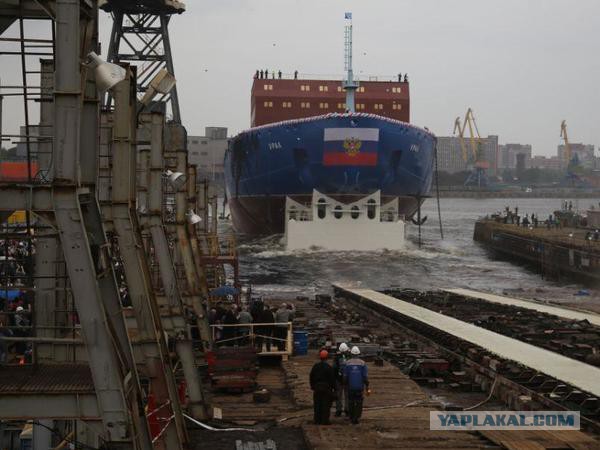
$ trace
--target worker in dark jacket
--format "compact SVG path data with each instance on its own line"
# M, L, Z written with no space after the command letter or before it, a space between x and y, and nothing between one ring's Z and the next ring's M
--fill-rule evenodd
M314 424L329 425L330 423L329 417L335 389L335 376L333 368L327 363L328 353L325 349L319 352L320 361L314 365L310 373L310 385L313 392Z
M349 404L348 406L350 418L353 424L357 424L362 414L363 404L363 394L366 388L368 395L370 392L369 387L368 372L366 364L363 360L359 358L360 352L359 347L353 346L351 350L352 357L346 363L344 371L344 381L347 387Z

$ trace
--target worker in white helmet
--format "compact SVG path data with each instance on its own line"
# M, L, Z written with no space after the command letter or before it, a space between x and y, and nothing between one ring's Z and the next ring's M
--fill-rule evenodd
M362 414L363 402L363 397L365 389L370 393L369 387L368 372L367 365L363 360L359 358L360 352L358 346L353 346L351 350L351 358L347 361L344 372L344 382L348 390L348 406L350 419L353 424L357 424Z
M343 341L339 346L334 362L333 367L336 377L336 411L335 416L340 417L343 411L348 416L348 398L347 394L348 392L343 382L344 371L347 361L350 359L349 348L347 344Z

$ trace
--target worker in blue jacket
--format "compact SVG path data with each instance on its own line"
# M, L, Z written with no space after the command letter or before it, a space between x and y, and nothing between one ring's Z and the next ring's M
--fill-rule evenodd
M348 389L349 415L352 423L357 424L362 414L363 404L363 397L365 389L367 389L367 394L370 393L369 387L368 372L367 365L363 360L359 358L360 352L358 346L353 346L351 350L351 359L348 360L344 369L344 382Z

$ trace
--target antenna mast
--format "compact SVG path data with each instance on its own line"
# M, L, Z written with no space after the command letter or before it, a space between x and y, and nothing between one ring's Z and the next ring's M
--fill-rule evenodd
M345 26L345 69L347 72L347 76L343 83L343 86L346 92L346 110L351 113L355 113L355 92L358 87L358 83L354 79L352 65L352 12L346 12L345 15L347 22Z

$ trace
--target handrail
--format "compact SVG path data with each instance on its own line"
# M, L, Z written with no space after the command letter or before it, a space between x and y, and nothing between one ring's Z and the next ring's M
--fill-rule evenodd
M251 346L259 346L259 355L292 355L293 344L292 322L277 322L273 323L259 323L237 324L210 324L214 345L224 344L245 341L249 340ZM223 339L216 339L216 331L226 328L248 329L248 334L243 334ZM255 333L255 327L268 327L271 329L286 328L285 337L261 334ZM279 351L277 344L284 343L284 349ZM271 350L271 344L275 344L277 350Z

